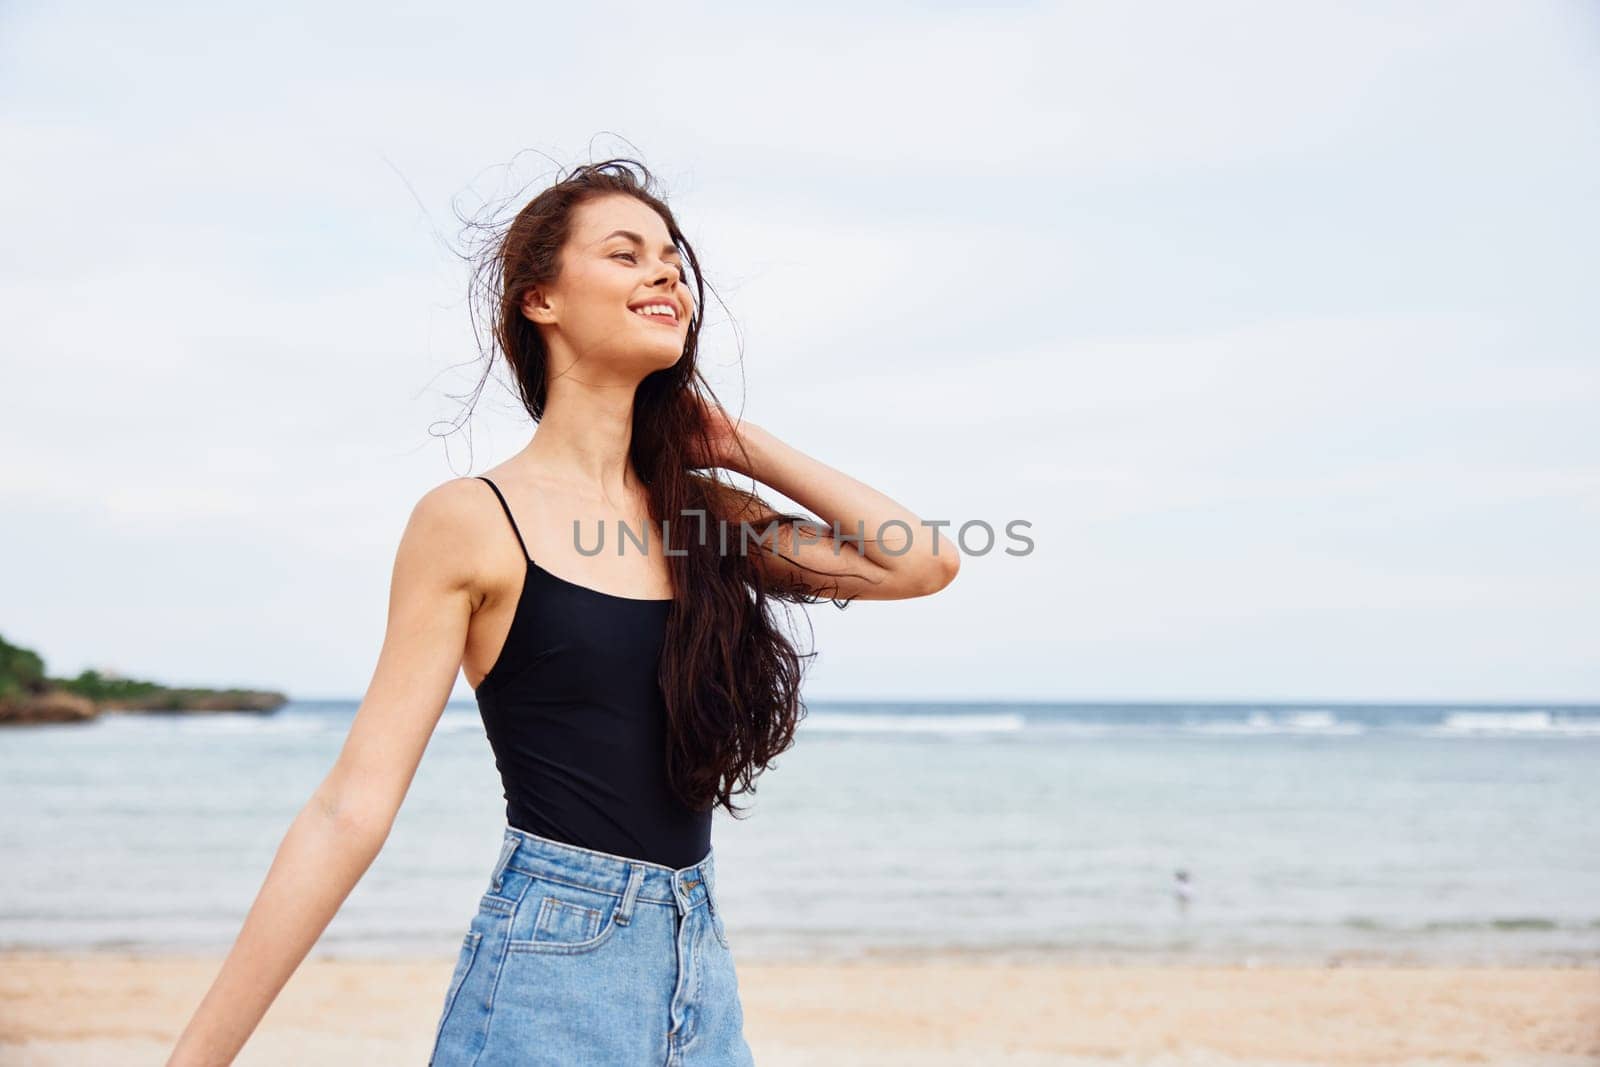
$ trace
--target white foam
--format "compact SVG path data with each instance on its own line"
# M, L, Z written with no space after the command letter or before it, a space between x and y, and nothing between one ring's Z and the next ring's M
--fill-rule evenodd
M1439 725L1426 729L1422 732L1445 736L1600 736L1600 718L1556 716L1545 710L1510 712L1460 711L1447 714Z
M482 731L482 722L479 711L446 711L441 716L436 728L436 733L450 733L474 731Z
M945 734L1014 733L1025 729L1026 721L1021 714L958 714L892 715L882 714L810 712L802 721L801 728L824 732L859 733L930 733Z
M192 713L176 718L167 718L179 732L248 734L253 733L288 734L311 734L324 732L329 728L329 724L315 717L295 715L283 716L268 714L226 713Z
M1361 723L1340 721L1333 712L1318 709L1286 712L1279 716L1263 711L1252 712L1245 720L1192 721L1182 724L1181 729L1186 732L1208 734L1245 734L1249 735L1284 734L1351 735L1366 733L1367 728Z

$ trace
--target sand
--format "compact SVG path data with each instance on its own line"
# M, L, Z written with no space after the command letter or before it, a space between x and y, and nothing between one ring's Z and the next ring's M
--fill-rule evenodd
M1600 1063L1600 969L1101 967L953 962L738 965L749 1039L760 1067L1091 1064L1391 1064L1586 1065ZM214 974L219 959L0 953L0 1063L23 1065L159 1065ZM236 1062L242 1065L422 1064L426 1060L452 959L385 962L314 959L301 966Z

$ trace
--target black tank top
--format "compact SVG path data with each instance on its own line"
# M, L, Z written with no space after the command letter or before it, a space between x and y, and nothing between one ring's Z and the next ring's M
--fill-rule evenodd
M480 476L497 496L526 559L525 578L502 651L474 693L503 784L509 826L565 843L679 869L701 862L710 848L711 811L694 812L669 790L666 774L666 710L658 679L659 660L672 600L631 598L604 593L555 576L533 561L503 494L493 482Z

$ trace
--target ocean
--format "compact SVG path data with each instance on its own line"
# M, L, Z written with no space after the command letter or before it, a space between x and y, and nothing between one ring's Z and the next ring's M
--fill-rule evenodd
M1514 964L1600 964L1600 705L907 704L812 702L795 747L758 779L743 819L718 812L712 833L725 922L738 959L916 958L929 953L1093 963ZM91 724L14 727L0 733L0 947L164 953L227 949L291 820L334 762L357 703L295 702L269 715L108 715ZM384 850L315 946L313 956L452 955L484 889L504 824L504 797L474 706L454 703L445 711Z

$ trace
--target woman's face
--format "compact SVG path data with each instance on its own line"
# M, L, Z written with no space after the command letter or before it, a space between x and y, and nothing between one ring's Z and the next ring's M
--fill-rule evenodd
M682 278L683 263L660 216L649 206L629 195L613 194L582 204L574 213L572 232L561 253L561 267L556 283L531 290L523 304L524 315L541 326L553 359L582 359L586 369L611 368L634 378L674 365L683 354L692 302Z

